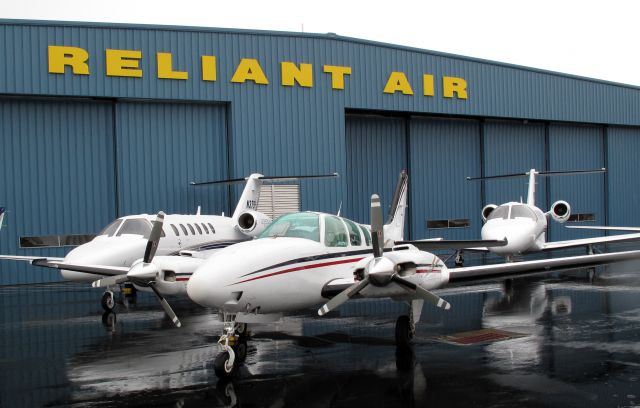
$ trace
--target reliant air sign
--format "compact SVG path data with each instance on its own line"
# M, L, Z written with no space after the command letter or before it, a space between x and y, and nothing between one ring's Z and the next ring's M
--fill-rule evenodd
M90 55L87 50L77 47L50 45L48 49L48 73L65 75L65 70L69 70L74 75L91 75L89 64ZM143 57L141 50L106 49L104 57L107 76L140 78L150 74L142 71L141 64ZM404 72L392 71L388 75L385 83L379 84L380 91L386 94L396 94L413 95L418 92L425 97L435 97L435 78L432 74L424 73L420 84L411 83ZM314 72L312 64L283 61L280 64L280 86L293 87L314 88ZM273 79L268 78L258 60L253 58L241 58L232 73L230 82L239 84L250 82L261 85L269 85ZM157 70L154 74L157 79L182 81L193 80L191 73L174 67L174 59L171 53L159 52L155 54ZM466 80L460 77L442 76L439 80L442 85L442 98L468 99ZM351 66L322 65L322 73L331 77L331 89L337 91L344 90L353 74ZM201 55L200 60L201 81L214 82L218 80L217 59L215 55Z

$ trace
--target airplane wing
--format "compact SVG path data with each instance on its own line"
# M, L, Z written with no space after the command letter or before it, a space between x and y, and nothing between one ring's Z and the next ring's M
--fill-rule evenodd
M107 276L126 274L131 269L128 267L121 267L101 265L86 265L65 263L63 258L28 256L14 256L0 255L0 260L9 260L29 262L31 264L35 266L45 267L49 268L69 270L78 272L82 272Z
M399 241L395 243L396 245L407 244L411 244L424 251L441 250L455 250L459 249L472 250L478 250L478 246L482 246L488 251L487 247L498 247L507 245L508 242L506 238L502 240L454 240L432 239L413 241Z
M563 241L547 242L542 249L544 251L560 249L593 245L600 244L621 242L640 241L640 233L633 234L624 234L612 236L598 237Z
M627 227L605 226L566 226L566 228L573 229L581 229L598 230L621 231L631 231L638 232L640 231L640 227Z
M557 271L583 268L640 259L640 250L630 251L568 257L517 262L504 263L492 265L486 265L456 268L449 269L450 276L449 281L451 284L480 282L491 280L499 280L527 275L532 275Z

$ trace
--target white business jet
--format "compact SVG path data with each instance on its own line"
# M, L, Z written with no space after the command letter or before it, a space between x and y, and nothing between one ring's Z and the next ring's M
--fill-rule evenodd
M640 234L627 234L614 236L547 242L546 235L549 218L559 223L565 223L571 215L571 207L565 200L559 200L553 203L549 211L545 213L535 205L535 198L536 176L550 176L601 173L606 171L602 168L595 170L561 171L551 171L543 172L533 169L525 173L480 177L467 177L467 180L490 180L506 178L529 177L528 193L526 203L510 202L498 206L494 204L485 205L482 210L482 218L484 222L481 232L482 239L504 239L508 241L507 245L496 247L481 247L466 249L471 251L490 252L503 256L510 262L516 256L527 253L577 247L587 247L590 254L593 253L593 245L616 242L640 240ZM459 267L462 263L462 259L460 251L455 261Z
M269 217L257 211L260 189L263 181L279 181L305 178L338 177L336 173L330 175L314 176L274 177L253 174L246 178L197 183L191 185L240 183L247 182L232 216L202 215L199 210L196 215L166 215L159 213L154 222L154 215L141 214L119 218L110 224L91 241L72 250L63 258L28 256L10 256L0 255L0 259L26 261L34 265L58 269L65 280L77 282L101 282L93 287L108 287L102 298L102 307L109 312L115 305L113 290L108 290L116 285L130 280L139 289L153 290L163 303L162 294L184 294L186 281L202 259L192 259L196 257L202 258L226 246L253 238L261 232L272 221ZM156 254L166 256L160 282L156 285L134 279L126 279L135 262L141 259L143 264L149 264ZM160 225L152 231L153 224ZM179 258L171 255L185 254ZM139 267L131 273L134 277Z
M218 342L220 350L214 364L215 373L221 377L231 376L238 364L246 357L246 329L248 323L276 321L285 313L321 306L318 313L324 315L354 296L385 298L410 302L410 314L399 317L396 323L395 336L398 345L406 345L411 341L425 301L446 310L451 307L450 303L430 291L448 284L564 268L607 263L620 260L640 258L640 251L611 254L604 254L464 268L449 270L441 259L431 253L419 250L414 244L427 248L435 242L425 241L393 245L402 240L406 207L407 176L402 174L388 221L383 227L379 198L375 195L371 199L372 228L330 214L307 212L284 215L273 222L257 239L225 248L208 258L193 274L187 285L187 293L192 300L201 305L218 309L223 317L224 330ZM505 245L503 241L493 242L489 244Z

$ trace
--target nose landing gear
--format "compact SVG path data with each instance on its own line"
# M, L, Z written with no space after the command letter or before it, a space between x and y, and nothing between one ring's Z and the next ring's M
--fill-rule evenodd
M115 300L113 291L107 290L103 295L101 299L101 304L103 309L107 312L109 312L113 310L115 306Z
M247 340L248 336L247 325L244 323L239 323L235 322L235 314L230 314L224 313L223 318L224 327L223 332L218 341L218 346L220 350L214 361L214 372L220 379L231 377L238 365L245 361L247 352Z

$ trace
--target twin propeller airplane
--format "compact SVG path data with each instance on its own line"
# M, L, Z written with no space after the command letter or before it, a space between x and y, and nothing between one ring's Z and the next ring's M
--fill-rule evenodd
M109 286L128 281L141 288L152 290L157 296L167 314L178 327L181 323L161 293L172 293L167 285L180 283L180 287L195 303L218 310L223 320L223 331L218 341L219 352L213 365L218 377L230 377L247 355L247 324L276 322L286 313L316 308L321 317L353 298L388 298L407 303L407 314L398 317L395 327L395 338L397 346L406 346L411 342L425 302L446 311L454 306L433 291L451 285L463 285L490 280L499 280L551 271L589 267L640 258L640 251L631 251L516 262L449 269L439 257L428 251L447 247L457 249L480 247L487 248L508 246L509 238L473 241L403 241L409 176L403 171L399 178L387 223L383 225L382 209L378 195L371 196L371 227L335 215L316 212L291 213L280 217L265 228L256 228L256 239L248 240L246 235L237 243L219 248L212 252L192 250L185 256L155 256L160 250L164 235L171 235L165 224L207 222L193 219L176 221L160 212L157 216L145 242L144 257L128 266L111 266L67 259L57 261L30 259L33 264L47 266L82 274L96 286ZM246 209L240 205L229 222L230 230L238 231L237 223ZM260 178L252 174L247 184L259 182ZM122 226L113 229L115 236L124 227L125 219Z

